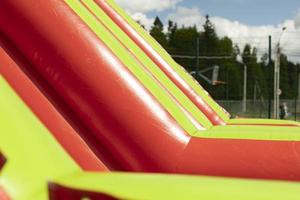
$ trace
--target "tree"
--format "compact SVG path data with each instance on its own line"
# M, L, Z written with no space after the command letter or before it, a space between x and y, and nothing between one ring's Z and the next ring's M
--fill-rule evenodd
M257 50L254 46L253 49L250 44L246 44L242 55L243 61L243 62L247 67L248 89L247 87L248 98L253 98L254 96L255 91L257 92L254 87L259 87L261 92L261 94L259 94L264 96L262 97L266 97L267 91L267 82L265 78L263 68L262 70L262 65L258 63L257 54Z
M287 77L289 87L291 91L290 90L290 94L289 98L297 97L298 95L298 77L299 69L298 65L290 61L288 61L287 66L287 73L288 79Z
M168 49L169 53L177 55L182 55L195 56L196 54L196 40L199 35L197 28L195 26L186 28L182 27L178 29L176 24L172 26L169 26L168 37L169 38L168 45ZM183 66L189 71L190 71L194 70L195 66L195 62L196 63L194 59L176 58L175 58L177 62L181 64Z
M172 38L172 37L177 30L178 29L177 24L177 23L172 22L174 21L169 20L168 23L168 34L167 35L169 40L173 39Z
M144 27L146 26L142 24L141 21L137 20L136 22L144 29L147 29Z
M163 24L159 18L160 17L156 17L150 31L150 35L156 39L158 43L159 42L162 46L162 47L166 48L167 46L167 39L166 35L163 31L164 27Z
M248 72L248 98L253 98L256 86L257 98L261 95L267 97L269 87L265 78L269 76L268 67L268 54L264 54L261 59L258 60L257 49L249 44L245 45L244 49L240 49L238 46L233 44L232 40L228 37L219 38L217 34L214 25L207 14L206 20L203 26L203 31L199 31L196 26L183 26L179 27L174 21L168 21L166 34L164 31L164 25L160 19L156 17L152 27L150 33L171 55L180 55L187 56L187 58L174 58L177 62L189 71L196 71L196 61L195 57L197 48L197 38L199 41L199 64L200 68L205 69L217 65L219 66L219 79L227 84L214 86L208 83L197 75L196 80L216 99L220 99L241 100L243 91L243 64L236 62L236 56L242 54L243 63L247 64ZM296 77L299 66L294 63L289 61L285 55L281 55L281 88L283 92L282 98L291 98L296 95L297 81ZM207 77L211 76L209 71Z
M167 38L168 42L167 49L170 54L171 52L171 54L176 52L175 48L176 44L176 42L175 35L178 29L177 24L170 20L168 22L168 27Z
M296 69L295 65L290 63L288 60L287 56L283 54L281 54L280 57L280 88L282 92L281 98L286 99L291 99L294 97L294 93L293 88L295 87L294 85L296 81L295 82L295 78L294 74L296 73L295 69Z
M215 27L211 21L210 20L209 15L206 15L206 20L204 26L203 24L204 31L202 35L201 46L205 55L210 55L218 53L216 52L218 48L218 39L219 39L215 31Z

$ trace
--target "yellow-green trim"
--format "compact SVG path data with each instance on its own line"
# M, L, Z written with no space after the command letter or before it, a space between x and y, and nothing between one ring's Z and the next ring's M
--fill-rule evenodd
M299 198L300 184L295 182L274 181L226 178L177 175L149 174L124 174L122 173L106 174L86 173L84 174L77 174L71 177L66 177L56 181L56 183L68 188L81 189L92 192L99 192L111 195L116 198L125 199L161 200L171 199L174 200L193 199L214 200L295 200Z
M161 46L158 42L154 39L137 23L125 12L112 0L106 0L107 3L121 16L139 33L141 37L145 39L160 56L171 66L172 66L177 73L193 88L195 92L205 100L219 115L225 122L230 119L229 118L228 113L224 111L224 109L212 99L209 95L202 87L191 75L187 73L185 69L176 63L173 59Z
M297 139L297 134L295 135L297 128L282 127L280 131L278 131L278 127L259 126L255 127L251 126L232 126L224 127L214 127L206 131L199 131L191 133L191 131L187 131L190 135L198 137L211 138L243 139L251 139L255 140L259 139L264 140L294 140L295 136ZM97 33L99 38L103 40L113 51L130 69L138 78L142 80L147 87L153 89L150 91L156 94L157 91L160 94L165 91L157 85L153 83L153 78L138 65L133 58L131 59L124 59L130 57L128 51L117 41L115 39L101 23L97 22L96 18L86 9L85 9L83 5L76 1L69 0L70 6L73 6L74 11L78 12L82 19ZM158 100L162 100L160 97L165 98L161 101L164 106L174 106L174 102L170 101L170 97L164 93L164 95L162 96L155 95ZM176 121L181 122L177 115ZM182 112L180 109L176 112ZM170 110L170 107L169 108L166 110Z
M37 192L41 193L41 198L38 200L47 200L48 198L47 182L64 175L72 174L72 173L81 171L79 167L65 151L55 139L52 135L43 125L16 94L0 74L0 149L7 159L7 161L0 173L0 186L4 188L10 197L17 200L31 200L30 196Z
M259 126L247 125L249 126L243 125L228 125L226 126L215 126L209 130L196 133L194 137L204 138L227 139L232 139L253 140L277 141L300 141L300 127L274 126Z
M134 54L139 61L141 63L157 78L167 89L182 105L187 111L191 113L194 118L207 129L212 127L212 123L208 119L191 101L164 73L161 70L144 52L144 51L139 48L134 41L131 40L128 35L121 30L118 25L113 22L110 17L106 15L104 11L92 0L83 0L84 3L98 18L113 34L116 37L128 48L130 52Z
M300 130L300 123L295 121L284 120L266 119L250 119L244 118L246 119L240 118L236 119L231 119L227 122L230 124L262 124L268 124L273 125L271 124L284 125L298 125Z
M120 60L151 93L153 95L156 97L157 101L161 103L162 105L180 125L184 128L186 132L192 135L197 131L196 127L192 123L176 104L172 98L167 94L163 88L161 88L149 74L150 73L145 72L132 56L128 52L108 31L103 25L99 23L92 13L89 12L80 1L68 0L64 0L67 4L87 25L99 38L103 42L106 44L106 45Z

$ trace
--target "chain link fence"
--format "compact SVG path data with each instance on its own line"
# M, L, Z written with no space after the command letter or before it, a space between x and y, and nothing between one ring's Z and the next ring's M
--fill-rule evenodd
M230 100L219 100L218 103L223 107L234 117L239 116L239 117L256 118L268 118L268 101L258 100L247 100L247 111L243 113L243 101L239 100L240 101ZM289 120L293 120L300 121L300 99L299 101L293 100L281 100L281 103L286 103L288 108L288 118ZM273 117L273 101L272 104L271 108L272 119Z

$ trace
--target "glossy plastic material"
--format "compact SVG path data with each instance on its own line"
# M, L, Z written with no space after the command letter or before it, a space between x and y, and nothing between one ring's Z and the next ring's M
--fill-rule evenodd
M70 188L61 185L55 184L49 184L49 199L52 200L80 200L84 199L101 200L118 200L118 198L99 192L86 191L78 189Z
M29 197L39 190L43 193L43 198L39 198L42 200L47 196L47 181L65 175L71 174L76 172L80 172L80 168L71 158L48 131L40 122L16 94L2 76L0 76L0 133L0 148L6 156L7 162L0 174L0 185L7 193L11 199L33 199Z
M6 160L3 154L2 155L0 151L0 171L4 165L6 161Z
M229 119L229 114L211 98L211 97L182 67L178 65L158 43L142 28L121 9L115 3L113 0L95 0L98 4L111 18L115 23L119 25L122 30L128 34L136 44L146 52L174 82L198 107L211 121L215 125L222 125L226 124L235 125L250 125L271 126L275 124L276 126L280 125L285 126L300 126L300 124L292 121L278 121L263 119L249 119L239 120L241 119L233 120Z
M190 120L193 120L195 123L194 123L198 130L207 129L211 128L212 126L211 122L207 118L193 103L165 74L143 51L143 50L139 48L133 40L108 16L106 14L93 0L80 1L83 3L81 4L78 2L76 3L82 6L78 6L75 8L77 15L81 15L82 11L86 10L90 12L94 17L96 24L104 26L114 39L118 41L120 45L124 47L135 60L140 64L143 69L149 73L153 77L154 81L158 82L173 99L178 102L183 112L190 114L191 116ZM70 5L74 7L74 2L71 0ZM99 34L100 39L103 34L103 30ZM98 29L94 26L90 26L92 28L94 27L96 33ZM87 24L92 24L88 22L93 20L86 20ZM197 123L203 126L203 128L198 125L196 123Z
M0 71L1 75L5 78L20 96L23 100L30 108L35 115L39 118L50 131L53 135L68 152L78 163L84 170L94 171L107 170L103 163L99 159L92 151L89 147L78 134L70 125L61 115L50 102L41 92L35 85L24 73L21 69L23 65L19 57L19 64L16 63L17 57L14 61L7 53L3 48L0 48Z
M6 192L3 187L0 186L0 199L3 200L11 200L7 193Z
M185 132L139 81L133 76L119 59L113 55L109 48L102 43L96 36L71 10L64 2L51 0L42 3L37 7L32 7L30 2L35 5L36 1L9 1L1 2L0 25L3 31L15 44L30 62L31 66L41 75L74 111L79 117L91 130L90 134L94 134L106 149L112 153L115 159L120 160L122 169L142 171L173 171L177 156L180 155L189 139ZM33 24L37 21L37 26L42 26L39 31L32 29L28 22ZM60 32L47 27L56 27ZM53 10L60 11L58 16ZM26 21L20 16L27 16ZM23 34L18 34L21 28ZM13 12L19 12L18 16ZM17 23L21 26L13 26ZM48 29L44 32L39 32ZM156 145L153 145L154 140Z
M96 18L78 2L68 0L64 2L56 0L40 1L5 0L0 2L0 29L9 42L15 47L28 62L31 70L45 84L51 88L52 94L46 91L48 96L57 95L62 103L71 110L73 115L78 119L77 123L88 128L86 132L80 132L82 139L93 137L98 145L98 152L107 152L119 169L131 171L150 172L185 173L211 175L279 179L300 180L300 140L299 129L294 127L280 127L280 131L275 131L274 127L260 129L256 127L227 127L223 129L217 126L207 131L199 131L171 97L165 91L126 50L119 41L113 39L106 28L99 25Z
M135 42L136 42L138 46L144 50L144 51L160 68L177 86L179 88L184 91L184 92L192 101L211 121L215 125L224 125L225 123L205 101L200 97L197 94L182 78L182 77L177 74L172 67L170 67L168 63L163 60L160 56L148 43L144 41L138 33L134 31L134 29L127 24L123 18L118 15L104 0L95 0L98 4L114 21L117 25L121 27L124 32Z
M2 186L0 184L0 199L3 200L9 200L9 198L6 192ZM3 154L2 155L0 151L0 174L1 176L1 171L3 167L6 162L6 159Z
M80 197L85 197L84 194L88 195L88 191L92 194L105 194L118 199L143 199L164 200L168 199L177 200L187 199L222 200L236 199L251 200L293 200L298 199L300 184L291 182L249 180L193 176L168 175L158 174L126 174L122 173L108 174L84 173L86 174L78 174L58 180L51 184L52 193L58 192L70 195L73 191L77 195L83 195ZM77 197L73 200L79 200Z

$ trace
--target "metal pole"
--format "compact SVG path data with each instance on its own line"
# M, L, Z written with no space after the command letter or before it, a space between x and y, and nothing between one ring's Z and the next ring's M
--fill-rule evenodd
M300 88L300 77L299 68L297 65L297 84L296 88L297 86L296 94L295 109L295 121L297 121L297 115L298 105L298 101L300 98L299 99L300 95L300 90L299 92Z
M276 66L278 66L277 62L278 64L277 50L277 46L276 44L274 63L274 86L273 90L274 88L273 94L274 92L273 110L273 118L277 119L277 71L278 67Z
M243 96L243 112L246 113L247 111L247 67L248 66L244 65L244 81Z
M272 38L273 37L269 36L269 51L268 68L268 83L269 87L268 94L268 118L271 119L271 114L272 98L272 78L271 80L272 73L272 69L271 65L272 61Z
M299 81L298 83L299 79L298 70L298 66L296 66L296 74L295 72L296 76L295 74L296 83L295 90L296 88L294 99L294 105L295 103L294 108L294 116L295 114L294 118L296 122L297 120L297 107L298 89Z
M279 118L279 93L280 73L280 49L279 42L276 46L275 64L274 69L274 118L277 119Z
M298 101L300 98L300 69L299 66L297 71L298 73Z
M280 67L281 57L280 44L278 44L278 65L277 80L277 119L279 119L279 115L280 101L280 97L281 93L280 95L281 91L279 94L280 88Z
M229 81L229 71L227 66L226 69L226 99L228 102L229 98L229 83L228 85Z
M254 106L256 104L257 96L257 85L255 81L254 88L253 100Z
M197 44L196 49L196 69L197 67L196 72L199 72L200 68L199 59L199 52L200 50L199 49L200 41L198 36L196 40L196 46Z
M274 77L274 102L275 100L274 107L274 115L275 119L278 119L279 117L279 113L280 99L280 95L282 94L279 94L280 88L280 63L281 55L280 42L282 35L283 37L284 32L286 29L286 27L283 27L276 46L276 53L275 57L276 57L275 63L275 67L274 72L275 70Z

